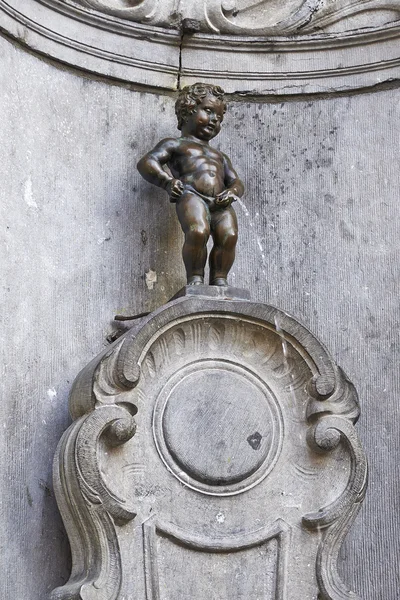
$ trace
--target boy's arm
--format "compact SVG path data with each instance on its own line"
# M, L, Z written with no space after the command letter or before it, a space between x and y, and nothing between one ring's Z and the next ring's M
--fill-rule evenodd
M173 191L176 192L175 187L180 188L179 181L175 179L163 169L163 165L167 164L171 158L174 150L178 141L172 138L161 140L155 147L155 148L142 157L137 164L137 169L144 179L153 184L166 190L170 193Z
M244 192L244 187L243 183L239 178L231 163L230 159L223 153L224 165L224 182L226 187L224 191L217 195L216 202L219 206L224 207L230 206L231 203L241 197Z
M232 192L235 196L242 197L244 193L244 185L238 176L231 163L230 159L224 154L223 156L224 158L225 180L226 189Z

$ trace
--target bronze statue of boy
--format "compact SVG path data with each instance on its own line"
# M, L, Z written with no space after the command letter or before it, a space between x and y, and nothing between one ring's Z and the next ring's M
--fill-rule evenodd
M179 128L183 134L178 138L168 138L161 141L139 161L137 167L141 175L149 182L163 188L169 193L171 202L176 203L176 210L185 238L183 249L183 259L186 269L188 285L199 285L204 283L204 271L207 258L207 242L211 234L214 244L209 258L210 274L210 285L227 286L227 275L234 261L237 238L237 221L235 212L231 204L244 194L244 187L227 156L221 152L209 146L209 141L219 133L226 108L223 89L218 86L200 83L183 88L178 98L175 107ZM167 165L172 176L163 168Z

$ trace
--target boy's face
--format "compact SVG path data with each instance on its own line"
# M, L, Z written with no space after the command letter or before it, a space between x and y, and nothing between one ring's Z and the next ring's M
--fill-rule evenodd
M216 97L212 95L207 95L202 101L188 117L182 130L182 133L193 135L199 139L206 141L210 140L218 134L221 128L221 124L224 114L224 104Z

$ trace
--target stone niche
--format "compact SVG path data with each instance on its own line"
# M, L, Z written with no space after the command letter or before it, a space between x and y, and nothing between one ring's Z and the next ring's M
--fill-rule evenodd
M74 422L59 444L54 467L55 492L72 548L73 567L69 583L53 591L52 600L82 599L133 600L166 600L179 598L237 600L244 598L268 600L340 600L357 598L340 579L336 565L340 546L363 500L367 478L366 461L354 427L359 411L356 391L319 342L293 318L274 307L250 301L243 290L202 286L185 288L178 297L137 322L79 374L72 389L70 407Z

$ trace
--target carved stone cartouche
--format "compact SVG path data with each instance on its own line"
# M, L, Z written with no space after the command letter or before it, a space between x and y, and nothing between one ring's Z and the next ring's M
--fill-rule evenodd
M363 500L367 478L367 464L354 427L359 411L355 389L318 341L292 317L271 306L250 301L243 292L227 287L187 286L179 296L141 320L81 372L74 385L69 403L74 422L61 440L54 465L55 491L71 544L73 564L70 582L53 592L52 599L163 600L188 597L195 600L207 598L285 600L339 600L358 598L341 580L336 569L340 546Z

